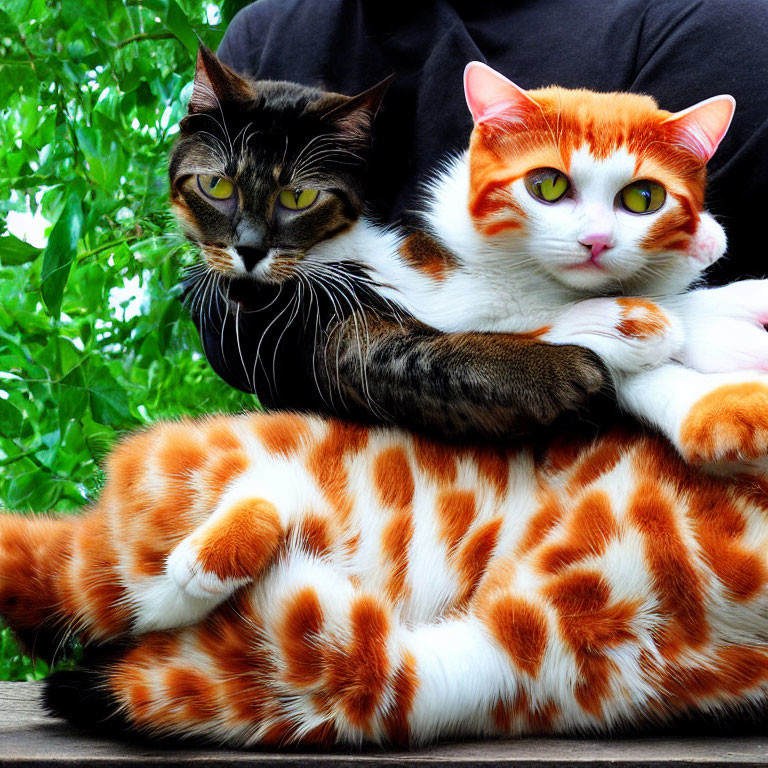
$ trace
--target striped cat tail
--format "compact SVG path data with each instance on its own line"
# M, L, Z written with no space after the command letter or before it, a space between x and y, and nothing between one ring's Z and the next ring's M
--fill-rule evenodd
M130 627L130 614L125 603L124 590L115 574L118 557L112 549L109 522L100 508L96 507L82 515L36 516L20 514L0 514L0 615L31 650L44 657L49 643L55 648L65 634L77 634L83 642L107 640L123 634Z
M56 643L52 635L62 614L61 609L63 599L61 575L66 569L72 554L77 517L36 516L4 513L0 515L0 616L34 654L45 658Z

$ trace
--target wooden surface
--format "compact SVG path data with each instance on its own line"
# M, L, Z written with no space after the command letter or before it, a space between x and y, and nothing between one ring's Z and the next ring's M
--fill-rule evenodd
M118 766L122 768L160 765L177 768L237 765L283 768L291 766L339 766L378 768L426 766L445 768L449 766L503 766L567 766L572 763L581 768L592 766L690 766L703 763L707 766L768 765L768 737L761 736L704 738L653 738L614 740L525 739L516 741L494 741L441 745L427 750L321 754L246 752L200 749L188 750L148 749L90 737L74 732L63 723L46 717L38 706L39 685L32 683L0 683L0 767L19 766Z

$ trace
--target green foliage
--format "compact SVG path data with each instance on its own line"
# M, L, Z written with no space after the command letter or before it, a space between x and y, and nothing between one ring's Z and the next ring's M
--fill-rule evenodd
M96 497L101 480L99 462L119 434L162 417L241 408L255 403L218 381L201 355L196 333L179 300L179 282L183 267L195 260L168 213L166 161L178 120L183 116L199 35L214 49L224 30L219 5L200 0L2 0L0 14L0 508L69 511ZM0 633L0 679L33 677L45 671L24 661L5 630ZM40 241L24 242L24 230L33 235L36 225ZM227 2L228 14L244 3Z
M15 681L30 681L39 680L47 676L51 670L49 664L39 658L31 657L20 647L9 629L0 627L0 680ZM71 641L59 652L59 659L54 663L53 670L59 670L73 667L77 660L82 657L82 646L76 641Z
M28 681L39 680L46 676L50 671L47 663L40 659L33 659L22 651L8 629L0 629L0 680Z

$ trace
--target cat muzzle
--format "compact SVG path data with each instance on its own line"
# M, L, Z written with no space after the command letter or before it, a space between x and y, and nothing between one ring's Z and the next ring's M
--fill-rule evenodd
M235 249L242 261L244 267L247 272L251 272L257 264L267 256L269 250L260 249L244 246L240 246Z

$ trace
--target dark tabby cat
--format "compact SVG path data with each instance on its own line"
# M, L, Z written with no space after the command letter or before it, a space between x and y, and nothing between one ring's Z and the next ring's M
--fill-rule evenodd
M575 409L607 385L605 369L593 351L571 345L552 346L531 336L472 332L442 333L422 324L389 300L361 266L307 263L303 255L333 238L334 249L376 247L388 234L367 224L362 217L371 125L388 85L388 80L353 98L290 83L254 82L238 76L203 47L199 54L192 97L170 163L171 203L189 238L201 247L204 263L189 277L188 295L208 359L219 374L237 388L256 393L264 405L403 424L444 435L509 435L551 421L564 411ZM420 262L433 262L438 245L424 234L403 241L403 258L417 276Z

